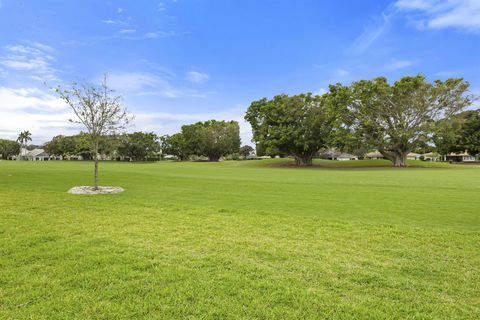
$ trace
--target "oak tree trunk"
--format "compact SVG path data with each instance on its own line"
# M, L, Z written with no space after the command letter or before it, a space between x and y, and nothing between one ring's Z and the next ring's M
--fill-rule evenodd
M218 162L221 156L217 155L210 155L209 157L208 155L209 161L214 162Z
M395 151L391 151L379 150L380 152L384 157L392 162L394 167L406 167L408 166L407 161L407 157L408 151L398 151L400 150Z
M311 166L312 164L313 156L309 155L299 155L301 156L295 155L295 162L297 166Z

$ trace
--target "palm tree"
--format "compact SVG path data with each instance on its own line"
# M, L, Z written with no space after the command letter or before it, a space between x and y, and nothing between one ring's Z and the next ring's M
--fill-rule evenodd
M17 142L19 142L21 147L20 152L19 159L23 158L22 157L22 149L25 148L26 148L27 143L30 141L32 141L31 134L29 131L24 131L20 133L17 139Z

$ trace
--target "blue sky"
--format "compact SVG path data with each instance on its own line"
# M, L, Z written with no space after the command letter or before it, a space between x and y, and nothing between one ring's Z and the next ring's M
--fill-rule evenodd
M308 91L321 94L332 83L340 82L345 84L358 79L386 76L393 81L403 75L426 74L431 80L452 77L464 77L470 82L474 93L480 94L480 0L366 0L360 1L276 0L182 0L146 1L0 0L0 138L15 138L21 130L31 130L35 144L45 142L55 135L77 133L81 128L67 122L71 115L67 107L52 94L45 85L65 84L74 80L97 81L104 72L108 72L110 84L124 97L124 103L135 116L135 126L128 129L153 131L159 134L170 134L178 131L182 124L211 119L232 119L240 121L243 143L250 143L250 128L241 118L251 101L281 93L295 94Z

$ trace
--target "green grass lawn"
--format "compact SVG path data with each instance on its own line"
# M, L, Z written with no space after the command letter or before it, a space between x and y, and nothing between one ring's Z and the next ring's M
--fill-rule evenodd
M101 185L120 185L127 190L121 194L93 196L70 195L66 192L71 186L91 184L92 162L24 162L0 161L0 319L281 319L480 319L480 167L412 162L414 166L429 166L425 168L390 168L382 161L335 162L317 161L315 168L297 169L281 166L285 159L213 163L100 163Z

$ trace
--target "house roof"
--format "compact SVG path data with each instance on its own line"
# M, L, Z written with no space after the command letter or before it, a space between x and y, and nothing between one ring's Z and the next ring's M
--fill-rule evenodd
M453 152L446 155L448 156L474 156L471 154L467 152L469 151L466 151L462 152L455 153Z
M347 153L342 153L337 157L342 158L356 158L357 156Z
M338 151L334 150L329 150L324 152L320 155L323 157L329 157L327 158L333 157L337 157L341 155L342 153Z
M423 156L428 157L436 157L441 156L437 153L433 152L431 152L423 154Z
M30 150L26 155L29 157L47 156L49 156L49 154L44 151L46 150L37 148L37 149Z
M379 151L376 151L368 153L364 156L368 157L375 158L382 158L384 157Z

